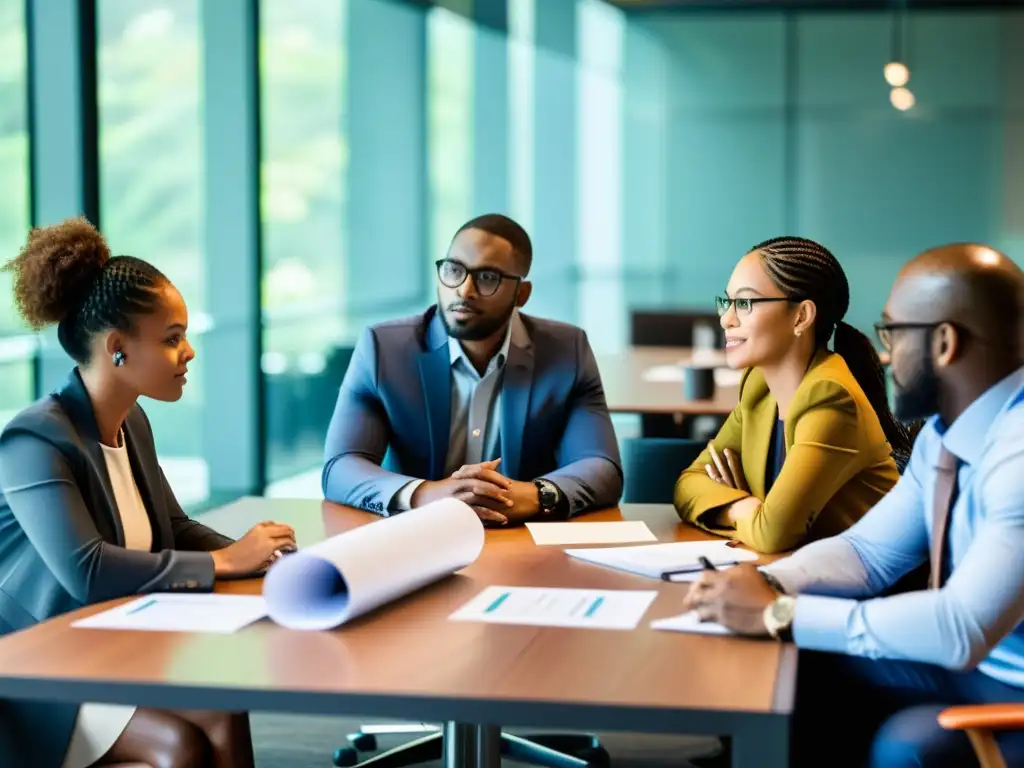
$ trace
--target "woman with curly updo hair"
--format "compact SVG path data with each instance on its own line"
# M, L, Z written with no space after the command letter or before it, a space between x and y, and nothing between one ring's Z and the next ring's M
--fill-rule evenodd
M0 634L5 634L92 603L146 593L212 591L216 579L256 574L296 543L290 526L261 522L236 542L185 516L158 464L150 423L137 401L141 395L165 402L180 399L194 352L186 337L188 315L181 295L159 269L132 256L112 256L102 236L83 218L31 231L26 246L4 268L14 274L14 303L29 326L37 330L56 323L59 343L76 364L61 387L17 415L0 434ZM0 700L0 765L75 768L131 762L166 768L253 766L247 715L211 712L174 712L105 705L32 704Z

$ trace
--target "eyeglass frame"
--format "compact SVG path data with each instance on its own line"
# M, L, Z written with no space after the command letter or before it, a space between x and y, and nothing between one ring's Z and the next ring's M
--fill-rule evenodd
M738 297L734 298L726 296L715 296L716 309L719 317L724 317L732 308L736 312L737 316L749 316L753 312L755 305L763 303L775 303L779 302L796 303L803 301L803 299L786 297ZM736 301L742 301L750 303L750 308L741 315L739 310L736 306ZM725 303L725 309L720 308Z
M949 320L942 320L932 322L877 322L873 325L877 337L884 350L888 352L892 352L892 332L899 330L928 330L933 331L944 324L953 327L959 334L967 334L966 328Z
M505 280L514 280L521 284L525 276L512 275L493 267L484 267L470 268L458 259L443 258L435 261L435 266L438 280L447 288L456 289L462 285L472 276L474 285L481 296L488 297L495 295L500 289L502 284ZM450 285L441 278L441 267L448 262L462 267L467 274L458 284ZM490 293L483 293L476 275L481 272L492 272L497 274L500 278L494 290Z

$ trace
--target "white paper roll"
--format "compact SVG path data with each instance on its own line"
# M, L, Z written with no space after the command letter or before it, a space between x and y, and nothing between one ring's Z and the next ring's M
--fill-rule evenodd
M270 619L291 629L322 630L336 627L360 615L460 570L476 560L483 548L485 534L483 524L469 505L454 499L446 499L356 528L282 558L270 569L264 580L263 593Z

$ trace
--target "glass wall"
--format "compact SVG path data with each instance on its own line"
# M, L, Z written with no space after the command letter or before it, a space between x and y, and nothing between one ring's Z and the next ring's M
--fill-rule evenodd
M317 0L262 0L260 6L262 177L261 217L263 238L262 311L264 402L267 477L270 483L317 466L322 459L323 438L348 354L338 342L344 338L348 253L347 244L348 141L346 131L346 95L348 3Z
M651 171L661 164L664 174L635 175L623 192L664 206L664 217L627 211L627 231L646 231L645 270L666 275L667 291L652 304L708 306L740 255L759 241L779 234L798 234L820 240L834 251L850 277L852 300L847 320L866 331L877 318L900 265L920 251L940 243L977 240L996 246L1019 258L1024 228L1024 70L1024 15L1020 12L919 12L907 17L909 64L916 105L904 113L893 108L882 72L891 57L892 17L886 13L770 14L651 14L631 19L626 54L627 131L623 143L634 164ZM652 72L665 82L652 93ZM661 144L656 157L644 149Z
M5 53L0 59L0 185L4 190L3 203L0 207L0 264L14 257L25 240L29 218L29 205L27 112L26 33L23 1L19 0L0 0L0 49ZM22 327L13 305L10 274L0 271L0 429L18 411L33 400L33 359L36 341Z
M153 426L161 463L182 504L196 503L208 496L209 484L200 426L204 418L215 416L204 411L203 335L210 325L204 309L213 298L205 294L203 239L203 178L198 0L99 0L97 7L101 226L114 254L130 254L155 263L181 291L189 310L189 337L198 354L182 399L176 403L143 402Z
M221 311L232 266L248 257L243 243L226 259L206 251L206 181L203 128L214 150L219 116L203 109L204 68L204 27L232 30L231 17L249 7L202 5L199 0L98 0L101 224L114 250L155 261L183 291L191 312L191 335L200 355L183 402L147 405L169 477L186 502L209 496L209 431L219 426L204 404L216 396L202 351L229 338L260 345L261 403L244 423L264 436L263 470L270 483L308 474L315 494L326 428L357 337L368 324L421 311L434 299L433 261L444 254L454 230L473 215L504 212L525 224L534 240L533 295L526 311L583 326L599 354L627 344L630 311L650 306L706 311L741 254L761 239L789 232L819 239L835 251L849 273L853 298L848 320L866 329L884 301L882 290L906 258L936 242L977 239L1016 253L1024 233L1024 12L913 12L908 25L913 110L898 113L890 104L881 69L890 56L891 16L884 13L626 13L601 0L489 0L425 3L408 0L259 0L260 253L250 254L260 271L260 322ZM6 197L0 212L0 247L9 258L23 240L28 221L25 32L23 0L0 0L0 174ZM33 340L14 319L7 276L0 277L0 422L33 398ZM209 30L210 56L219 51Z

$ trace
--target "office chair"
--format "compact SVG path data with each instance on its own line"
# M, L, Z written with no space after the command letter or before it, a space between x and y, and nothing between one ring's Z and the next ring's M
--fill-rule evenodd
M624 485L622 503L672 503L675 483L681 472L693 463L705 447L704 442L682 438L655 438L644 437L627 439L622 442Z
M347 736L351 746L337 748L333 756L334 765L344 768L355 766L370 768L404 768L426 762L442 759L444 752L444 733L440 726L422 724L364 725L358 732ZM503 758L546 768L608 768L610 764L609 754L594 736L584 734L538 733L523 737L501 732L501 754ZM419 738L361 762L358 753L377 749L377 736L385 734L426 734Z
M1024 728L1024 704L989 704L985 705L961 706L947 708L938 714L938 721L941 727L947 730L964 730L970 741L982 768L1006 768L1007 765L996 742L995 733L1006 730L1019 730Z

